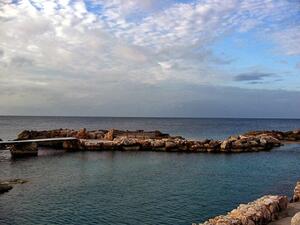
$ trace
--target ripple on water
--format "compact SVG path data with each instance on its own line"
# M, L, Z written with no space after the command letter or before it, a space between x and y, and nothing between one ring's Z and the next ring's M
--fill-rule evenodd
M287 145L270 152L235 154L192 154L141 152L82 152L66 154L59 151L51 151L44 149L38 157L13 161L4 157L0 164L1 178L22 178L31 181L22 185L18 185L10 192L0 197L0 224L114 224L118 225L125 224L190 224L194 222L200 222L208 218L225 212L235 207L240 203L251 201L265 194L276 193L291 195L295 182L299 179L300 163L299 145Z

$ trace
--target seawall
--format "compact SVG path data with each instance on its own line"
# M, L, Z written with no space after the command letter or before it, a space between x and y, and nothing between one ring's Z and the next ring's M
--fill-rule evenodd
M70 137L75 137L79 140L76 144L68 142L63 144L54 142L43 144L52 147L63 148L67 150L97 151L108 150L131 151L164 151L189 152L202 152L225 153L234 153L249 152L268 151L275 147L277 147L288 141L300 142L300 130L284 132L280 131L254 131L244 134L235 136L231 136L224 140L215 140L211 139L199 140L190 140L177 136L171 136L158 131L144 131L140 130L136 131L122 131L114 129L108 130L102 130L88 131L84 128L79 130L61 129L45 131L24 131L18 135L18 140L23 140L45 138Z

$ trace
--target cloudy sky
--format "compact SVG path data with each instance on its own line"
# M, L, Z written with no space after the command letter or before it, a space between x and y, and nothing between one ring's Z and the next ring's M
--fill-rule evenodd
M300 118L300 0L73 0L0 0L0 115L54 115L109 116L230 117L281 117Z

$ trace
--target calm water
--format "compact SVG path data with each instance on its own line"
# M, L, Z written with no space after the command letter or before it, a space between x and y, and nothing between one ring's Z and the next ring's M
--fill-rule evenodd
M300 179L300 145L287 145L268 152L223 155L219 154L191 154L169 153L139 152L91 152L65 153L59 150L41 149L39 157L19 160L10 160L8 152L0 152L0 179L11 178L20 178L29 179L28 183L16 186L11 192L0 196L0 224L108 224L122 225L159 224L190 224L194 222L200 222L210 217L229 211L240 203L251 201L265 194L284 194L291 195L296 181ZM262 120L234 119L180 119L122 118L76 118L0 117L0 137L4 139L14 138L19 131L25 129L46 129L63 127L74 128L85 127L92 129L113 127L123 129L143 129L148 130L157 129L173 134L185 136L191 138L202 138L209 137L220 138L254 129L275 129L286 130L300 128L300 120Z

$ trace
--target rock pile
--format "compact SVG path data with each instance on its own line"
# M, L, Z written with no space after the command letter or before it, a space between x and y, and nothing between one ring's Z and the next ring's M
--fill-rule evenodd
M260 134L256 135L251 135L245 136L247 135L241 135L236 137L232 136L227 139L223 141L220 147L220 150L224 152L241 152L245 150L246 149L249 151L258 151L269 150L273 148L273 147L277 147L281 145L281 142L277 139L270 135L264 134Z
M87 131L87 130L83 128L77 131L69 129L62 129L46 131L24 131L18 135L18 140L45 138L68 137L75 137L79 139L79 141L75 143L64 143L63 148L71 150L120 150L129 151L133 150L154 151L167 151L190 152L203 152L226 153L249 152L266 151L279 146L282 144L282 140L300 140L300 131L278 132L280 131L257 131L249 132L243 135L236 136L232 136L224 140L214 140L210 139L200 140L188 140L181 137L173 137L167 134L164 134L159 131L151 131L147 132L142 130L134 131L123 131L112 129L108 131L104 130ZM53 142L46 145L49 146L55 147L55 143ZM62 147L61 143L56 147Z
M278 219L279 213L287 208L288 202L288 198L285 196L275 196L269 195L261 198L253 202L246 204L241 204L238 208L233 210L226 215L222 216L218 216L212 219L211 219L200 225L262 225L267 224L277 219Z
M215 140L203 140L198 141L188 140L180 138L176 138L172 137L159 139L149 139L127 138L126 137L116 138L111 141L81 140L81 148L88 150L133 150L156 151L167 151L190 152L200 152L225 153L248 152L265 151L281 145L279 141L272 137L260 137L231 137L223 141Z
M22 132L18 135L17 140L40 139L49 138L72 137L75 137L79 139L103 139L105 134L107 131L106 130L102 130L88 131L84 128L78 130L68 129L60 129L44 131L32 131L26 130Z
M299 202L300 200L300 181L298 181L294 190L294 194L292 199L291 202Z

